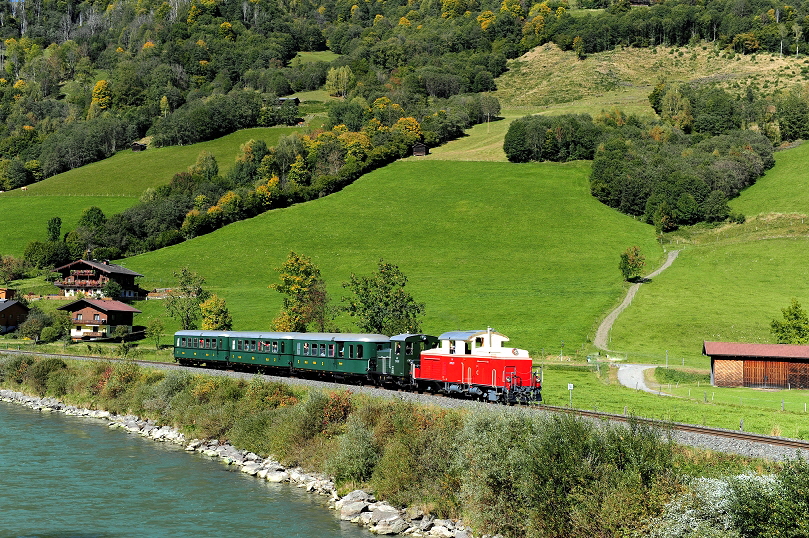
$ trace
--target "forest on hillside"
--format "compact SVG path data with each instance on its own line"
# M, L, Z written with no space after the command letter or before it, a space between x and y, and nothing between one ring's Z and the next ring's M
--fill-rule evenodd
M809 20L806 6L760 0L662 1L645 8L630 8L627 0L586 0L583 7L606 7L605 11L574 15L565 0L548 0L532 4L519 0L327 1L143 0L104 1L26 0L0 3L0 72L0 186L10 189L110 155L134 140L150 134L155 144L189 143L211 138L242 127L295 122L295 114L281 114L276 97L325 86L348 100L359 97L367 107L383 95L402 107L403 117L425 118L429 99L494 90L496 77L506 70L506 61L548 40L582 55L620 45L636 46L679 45L706 40L740 54L761 51L798 53L807 46L802 33ZM298 51L330 50L342 55L332 62L292 62Z

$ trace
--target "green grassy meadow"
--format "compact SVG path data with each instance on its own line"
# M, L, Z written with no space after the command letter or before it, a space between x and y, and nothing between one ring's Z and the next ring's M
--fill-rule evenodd
M685 357L687 365L709 367L708 359L701 355L703 341L771 342L769 321L781 317L781 309L787 306L793 296L805 301L809 296L809 241L805 238L784 238L740 243L718 244L683 250L672 266L648 284L644 284L628 309L618 318L611 331L611 349L629 352L631 362L662 363L667 349L671 358Z
M742 213L748 216L771 212L809 214L809 179L806 174L806 167L809 160L809 144L804 143L797 147L775 153L776 166L770 170L752 186L748 187L740 197L731 201L730 205L733 211Z
M126 149L107 159L65 172L29 186L27 191L14 190L3 195L10 197L14 196L29 197L41 195L84 195L90 193L97 196L116 196L139 197L147 188L167 184L175 173L183 171L195 163L201 151L211 152L217 160L222 174L226 173L232 166L242 144L252 139L262 139L270 146L275 145L278 139L300 129L291 127L249 128L214 140L185 146L173 146L161 148L151 148L142 152L136 152Z
M567 407L570 400L570 393L567 389L569 383L573 383L572 400L574 408L594 410L610 413L626 414L656 419L736 430L744 420L744 430L767 435L780 435L805 439L809 438L809 414L804 411L804 404L809 402L809 391L763 391L755 389L719 388L694 383L681 385L670 392L678 397L660 396L620 386L612 375L597 376L592 372L557 369L552 365L544 369L543 398L546 405ZM606 373L609 365L601 364L602 372ZM785 411L781 411L781 399L785 400ZM662 391L668 392L667 384Z
M589 163L550 164L465 163L408 159L368 174L344 190L323 199L267 213L182 244L125 260L127 266L145 275L144 287L171 286L174 271L185 265L205 277L212 290L227 299L237 329L266 329L280 308L280 296L267 287L277 280L277 270L290 250L310 256L321 269L333 300L339 300L343 292L341 285L353 273L370 274L380 257L399 266L409 278L408 286L417 300L427 303L423 330L431 333L490 326L510 336L515 344L540 353L543 348L556 349L564 339L567 352L583 348L601 315L621 298L625 288L617 268L617 252L638 243L653 261L661 256L651 228L600 204L589 195L588 180ZM337 321L347 330L351 320L342 319Z
M29 186L27 191L16 190L0 194L0 229L5 230L0 236L0 254L21 257L27 243L35 239L44 240L47 220L55 216L61 217L63 233L74 228L84 209L94 205L100 207L107 216L118 213L135 204L146 189L168 183L174 174L185 170L195 163L200 152L209 151L216 157L222 174L231 169L242 144L252 139L263 139L269 145L274 145L280 138L300 129L288 127L246 129L211 141L191 145L149 149L144 152L121 151L111 158L60 174Z
M0 196L0 227L3 231L0 235L0 254L21 257L26 245L33 240L46 240L47 221L56 216L61 217L63 233L74 228L77 224L84 209L93 206L97 206L108 215L120 212L136 203L139 198L131 196L40 195L34 196L7 196L11 193L5 193Z

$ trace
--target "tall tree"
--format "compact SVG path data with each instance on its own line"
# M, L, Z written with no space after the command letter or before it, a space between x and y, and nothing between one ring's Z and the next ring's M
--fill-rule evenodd
M425 305L416 301L405 288L407 278L396 265L385 262L381 259L378 263L378 271L366 277L351 275L349 282L343 283L343 287L349 290L353 295L342 298L346 305L343 309L350 315L358 318L357 324L362 331L391 335L403 333L418 333L421 329L420 318L424 311Z
M179 322L183 330L195 329L201 314L200 305L211 295L202 287L206 279L191 271L188 267L184 267L178 272L173 272L178 284L168 295L165 301L165 306L167 314Z
M47 224L47 240L53 242L58 241L60 237L61 233L61 227L62 223L61 219L57 216L50 219Z
M790 344L801 345L809 343L809 318L796 298L792 298L790 306L782 310L783 320L774 319L771 323L771 333L779 344Z
M232 327L232 319L226 304L226 301L213 293L210 298L200 304L202 320L202 330L230 330Z
M162 335L165 328L163 320L159 316L151 320L148 324L146 330L146 337L155 339L155 345L156 349L160 350L160 339Z
M314 324L320 331L324 330L328 317L328 296L318 267L312 263L310 258L291 251L283 265L278 268L280 282L269 287L284 295L282 310L272 323L277 331L305 332L310 323Z

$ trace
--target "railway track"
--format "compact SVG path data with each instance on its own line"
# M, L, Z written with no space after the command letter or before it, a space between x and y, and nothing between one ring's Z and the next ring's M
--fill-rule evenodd
M595 419L614 421L627 423L632 421L675 432L711 436L740 442L762 444L778 448L801 450L809 452L809 441L764 435L736 430L731 430L658 420L634 416L608 413L604 412L538 404L526 407L535 410L568 414ZM104 358L76 355L15 350L0 350L0 354L25 355L80 360L105 360L116 362L127 360L118 358ZM137 364L148 367L161 367L174 369L188 368L172 362L163 362L139 360L132 360ZM329 388L343 388L347 385L327 381L306 379L307 383L317 383ZM200 372L216 375L236 373L232 370L199 369ZM267 378L280 381L298 381L300 378L276 376L263 374ZM444 395L423 393L418 395L435 399L437 404ZM407 392L388 390L370 386L364 386L378 390L385 390L394 394L411 394ZM457 400L452 397L445 400ZM496 406L501 404L486 404Z

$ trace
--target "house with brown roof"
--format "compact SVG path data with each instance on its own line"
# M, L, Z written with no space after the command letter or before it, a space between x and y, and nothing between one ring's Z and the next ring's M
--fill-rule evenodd
M16 330L28 316L29 309L25 304L13 299L2 298L0 301L0 334L4 334Z
M113 264L108 261L78 260L53 270L61 274L61 278L53 283L62 290L65 296L74 296L80 293L90 297L99 297L103 296L102 290L108 282L113 281L119 284L122 289L121 296L112 299L125 298L135 298L138 294L139 288L135 282L135 278L144 276L136 272L119 265Z
M809 346L778 344L751 344L745 343L711 342L705 341L703 347L703 354L711 357L711 383L719 387L740 387L809 389Z
M71 330L71 338L75 340L105 338L112 337L116 327L125 326L128 334L132 332L134 314L142 312L133 307L119 301L98 299L80 299L56 309L71 312L73 326Z

